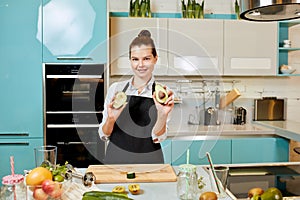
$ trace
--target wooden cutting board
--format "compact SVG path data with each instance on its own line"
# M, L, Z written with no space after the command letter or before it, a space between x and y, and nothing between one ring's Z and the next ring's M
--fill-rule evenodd
M168 164L135 164L129 165L131 164L125 165L90 165L87 170L87 172L93 172L96 178L95 184L104 183L116 183L137 182L173 182L177 181L177 177L175 173L173 168ZM135 179L127 179L127 172L135 172Z

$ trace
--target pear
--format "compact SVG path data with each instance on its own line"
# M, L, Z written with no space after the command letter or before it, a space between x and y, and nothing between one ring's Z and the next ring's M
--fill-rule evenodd
M199 198L199 200L217 200L218 198L216 193L214 192L209 191L202 193Z
M127 100L127 95L123 92L117 92L114 99L113 104L113 108L118 109L122 107L126 102Z
M155 87L155 92L156 96L155 96L157 101L162 104L165 103L168 98L168 96L167 92L162 85L158 84L156 84Z
M262 195L264 192L265 191L261 188L257 187L255 188L251 188L248 192L248 197L251 198L256 195Z

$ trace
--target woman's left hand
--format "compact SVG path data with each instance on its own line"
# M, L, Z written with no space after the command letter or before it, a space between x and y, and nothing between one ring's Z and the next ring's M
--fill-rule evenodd
M159 103L156 99L155 92L153 93L153 97L156 107L159 113L160 112L162 114L168 115L170 113L174 106L174 101L173 92L170 90L167 91L168 96L167 100L163 103ZM166 89L165 85L164 88Z

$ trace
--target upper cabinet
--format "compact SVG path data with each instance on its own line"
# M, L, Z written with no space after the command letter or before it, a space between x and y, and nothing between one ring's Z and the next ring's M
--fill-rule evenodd
M194 19L186 19L174 18L168 20L168 48L169 64L168 75L222 75L223 71L223 20L213 20L208 19L204 20Z
M278 53L279 57L278 64L278 69L277 71L278 75L283 76L299 76L300 74L300 21L298 20L291 20L289 21L282 21L278 23L279 29ZM290 70L285 72L279 69L282 65L287 65Z
M31 0L26 1L12 0L0 0L0 25L1 29L0 46L0 89L1 93L0 104L0 136L6 135L8 137L22 136L27 137L43 137L43 129L42 90L42 45L36 37L37 31L39 27L37 14L40 6L41 1Z
M158 60L153 74L166 74L167 72L167 33L167 19L163 18L142 18L110 17L110 71L111 75L117 75L132 74L130 63L129 54L129 46L131 42L134 38L138 36L139 32L144 29L151 31L151 36L155 43L158 55Z
M277 75L278 65L277 58L278 44L278 22L273 22L263 23L238 20L206 19L161 18L142 18L110 17L110 53L111 75L118 75L131 74L130 65L128 55L129 45L133 38L143 29L149 29L156 44L159 52L159 59L155 73L156 75L183 76L187 75L200 76L273 76Z
M257 22L251 22L240 20L224 20L224 75L276 75L277 71L277 43L278 31L276 22L261 23Z
M77 62L100 63L107 63L107 21L108 15L106 1L92 0L43 0L43 6L39 13L39 22L42 23L42 29L39 29L40 37L38 38L43 44L43 62Z

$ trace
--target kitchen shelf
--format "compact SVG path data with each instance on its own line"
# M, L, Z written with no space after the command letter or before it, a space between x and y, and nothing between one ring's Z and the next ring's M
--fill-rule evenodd
M278 22L278 31L279 29L278 36L278 64L277 75L280 76L300 76L300 68L299 64L300 62L299 58L300 52L300 37L298 37L300 30L300 20L287 20L289 21L284 21ZM292 74L281 74L280 69L281 65L286 65L290 66L295 69L296 69L296 72ZM293 46L289 48L283 47L283 41L286 40L291 40L291 46Z

